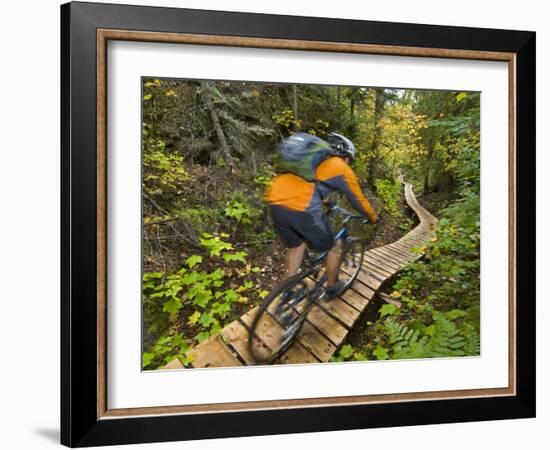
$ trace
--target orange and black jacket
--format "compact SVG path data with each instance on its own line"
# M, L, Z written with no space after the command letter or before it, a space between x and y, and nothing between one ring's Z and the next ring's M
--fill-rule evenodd
M377 215L367 198L362 194L360 186L353 171L347 163L340 157L330 157L321 163L316 170L316 182L311 182L291 173L284 173L275 177L266 192L265 198L269 204L283 206L292 210L315 214L323 211L322 200L334 191L338 191L346 197L353 207L372 222L376 222Z

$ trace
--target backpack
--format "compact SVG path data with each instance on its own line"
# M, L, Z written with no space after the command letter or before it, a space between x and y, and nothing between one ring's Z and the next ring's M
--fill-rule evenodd
M277 147L278 153L275 158L275 169L279 172L290 172L303 178L309 181L315 181L315 171L319 164L327 158L335 154L335 152L327 142L317 137L307 133L299 132L283 140Z

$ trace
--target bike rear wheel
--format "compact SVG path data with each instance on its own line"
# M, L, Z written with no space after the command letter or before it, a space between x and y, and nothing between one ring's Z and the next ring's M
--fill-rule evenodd
M251 355L257 364L268 364L273 362L283 354L291 345L302 327L310 307L310 292L302 274L290 278L281 283L272 290L260 305L249 330L248 349Z

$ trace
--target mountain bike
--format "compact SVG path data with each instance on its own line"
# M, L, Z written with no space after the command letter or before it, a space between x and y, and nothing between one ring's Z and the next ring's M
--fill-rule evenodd
M248 345L249 352L258 364L268 364L274 362L291 346L302 327L309 313L313 307L327 301L325 284L327 277L325 270L325 262L328 252L314 252L308 249L302 267L298 273L280 283L267 295L258 309L249 328ZM341 245L339 280L344 281L344 288L340 296L353 284L361 268L365 248L365 244L361 239L351 236L349 224L353 220L359 220L368 223L364 216L355 215L336 204L329 207L329 217L335 218L338 216L342 218L341 228L335 233L334 238L336 245Z

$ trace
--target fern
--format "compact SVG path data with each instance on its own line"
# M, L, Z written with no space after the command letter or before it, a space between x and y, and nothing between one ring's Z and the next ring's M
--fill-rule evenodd
M439 312L433 312L433 324L420 330L413 329L391 318L387 319L384 323L385 330L388 336L388 342L391 348L391 359L405 359L478 355L480 346L479 337L475 329L470 324L464 324L460 327Z
M480 355L480 338L479 334L474 327L469 324L464 324L462 328L463 330L463 334L465 339L464 348L465 355Z
M411 329L405 325L397 322L393 319L387 319L385 322L385 326L389 336L389 343L392 344L393 359L406 359L426 357L428 340L427 336L420 337L420 333L416 330Z
M431 342L432 356L437 357L460 356L464 355L463 347L464 343L464 338L458 333L460 332L452 321L446 318L440 312L434 312L433 318L434 318L432 339Z

